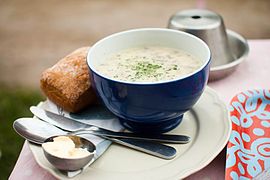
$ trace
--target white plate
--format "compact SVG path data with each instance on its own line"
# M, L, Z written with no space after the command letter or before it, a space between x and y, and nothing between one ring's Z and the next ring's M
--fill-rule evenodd
M219 153L223 149L227 142L231 131L231 122L229 119L229 114L225 105L218 97L216 93L211 89L208 86L197 104L189 112L185 113L183 121L177 128L169 133L185 134L188 135L193 139L190 143L184 145L178 144L171 145L176 148L178 153L176 158L169 160L164 160L127 148L114 144L109 147L102 157L101 157L82 173L74 178L82 180L84 179L105 180L109 179L124 180L154 179L157 180L165 179L176 180L183 178L201 169L210 163ZM30 148L33 153L36 160L39 165L50 172L51 174L60 179L65 179L66 177L50 165L48 161L46 160L40 147L29 143Z

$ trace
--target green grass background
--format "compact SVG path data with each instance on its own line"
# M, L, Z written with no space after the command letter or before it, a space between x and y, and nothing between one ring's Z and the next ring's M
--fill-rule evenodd
M45 99L38 90L28 90L20 88L6 88L0 87L0 180L7 180L15 164L21 150L24 141L25 140L18 135L13 129L12 125L15 120L20 117L31 117L32 115L28 108L32 105L36 105L40 101Z

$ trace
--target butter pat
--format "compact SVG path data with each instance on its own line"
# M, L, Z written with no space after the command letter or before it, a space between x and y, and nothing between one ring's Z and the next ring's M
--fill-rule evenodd
M77 148L76 149L75 144L69 137L63 136L59 136L55 138L54 137L53 142L47 142L42 144L42 146L46 152L50 153L51 154L60 158L71 158L69 159L76 158L82 158L90 155L90 152L85 149L81 148Z

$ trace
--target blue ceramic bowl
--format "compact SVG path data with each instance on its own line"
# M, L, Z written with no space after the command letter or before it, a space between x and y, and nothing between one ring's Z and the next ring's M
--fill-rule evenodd
M151 133L161 133L169 131L178 126L182 119L184 113L190 109L197 101L203 92L208 80L210 64L210 51L207 45L200 39L190 34L174 30L158 28L145 28L143 29L136 29L122 32L111 35L97 42L89 51L87 58L87 62L89 67L94 88L108 109L119 118L124 127L134 132ZM94 64L103 61L110 54L124 49L141 46L162 46L180 49L185 51L197 57L204 62L199 69L192 73L174 80L153 82L148 83L140 82L134 82L122 81L104 76L104 75L96 70Z

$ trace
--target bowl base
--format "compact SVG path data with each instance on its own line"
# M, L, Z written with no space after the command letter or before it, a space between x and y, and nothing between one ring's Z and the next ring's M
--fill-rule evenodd
M119 118L120 122L127 130L138 133L153 134L158 134L167 132L177 127L181 122L183 118L183 115L180 116L166 121L155 123L136 122L127 120L125 119Z

